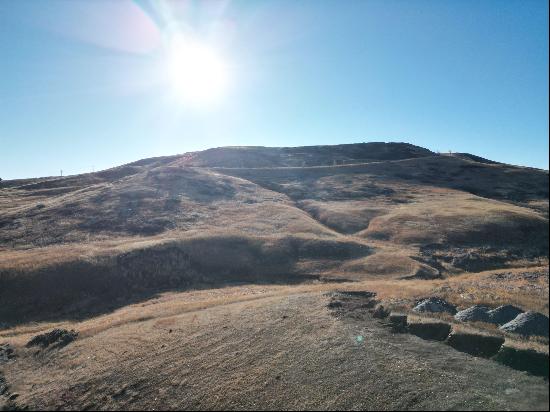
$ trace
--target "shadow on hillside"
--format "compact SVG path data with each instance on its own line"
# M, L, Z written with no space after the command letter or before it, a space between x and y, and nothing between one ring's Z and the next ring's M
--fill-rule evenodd
M35 321L82 319L109 312L126 305L150 299L163 292L218 287L237 284L289 284L323 280L319 275L307 274L307 270L297 270L297 263L306 261L331 260L335 262L367 256L371 253L371 249L363 244L338 240L286 237L273 239L253 238L227 235L187 239L154 245L111 256L100 256L90 259L80 259L27 271L13 269L0 271L0 324L14 325Z
M318 275L287 275L275 276L271 279L259 279L247 281L229 280L221 280L201 283L180 287L151 288L130 294L124 294L122 290L98 295L85 294L72 301L57 300L53 301L47 301L33 305L4 305L0 310L0 331L29 323L44 322L83 321L95 317L111 313L123 307L143 302L160 297L164 293L174 293L190 291L195 291L245 285L294 285L315 282L348 282L352 280L344 278L323 278Z

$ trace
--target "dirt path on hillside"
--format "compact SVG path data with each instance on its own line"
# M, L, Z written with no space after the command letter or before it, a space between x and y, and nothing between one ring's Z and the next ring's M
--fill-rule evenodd
M510 410L531 409L548 410L548 382L490 361L460 353L442 344L425 341L410 335L395 335L371 317L357 322L335 318L326 307L328 299L321 291L292 293L290 287L285 293L246 301L235 301L174 315L124 322L122 314L117 325L81 337L71 344L59 350L38 352L17 347L17 361L2 366L12 394L18 393L17 404L35 409L366 409L498 409ZM137 305L125 315L141 309Z

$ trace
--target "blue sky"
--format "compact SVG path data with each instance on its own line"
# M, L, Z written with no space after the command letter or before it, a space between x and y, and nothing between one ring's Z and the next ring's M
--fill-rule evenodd
M98 170L144 158L228 145L290 146L378 141L405 141L435 150L465 151L507 163L548 168L548 2L528 0L470 1L364 1L196 1L64 0L0 1L0 177L6 179L66 174ZM184 32L216 51L224 63L229 84L222 97L208 107L196 107L172 98L173 86L165 76L167 33Z

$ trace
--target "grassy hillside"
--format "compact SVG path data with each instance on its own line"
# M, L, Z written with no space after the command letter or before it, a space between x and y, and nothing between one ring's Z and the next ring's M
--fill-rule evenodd
M279 148L257 147L226 147L209 149L204 151L191 153L185 155L176 163L187 166L244 168L289 167L322 166L337 164L361 163L384 160L394 160L423 157L434 156L434 153L426 149L406 143L391 143L373 142L369 143L323 146L287 147Z
M496 163L472 155L442 156L416 146L399 143L368 143L362 144L289 148L242 147L220 148L168 157L147 159L100 172L64 177L4 181L0 190L0 318L2 322L18 322L38 316L71 316L85 309L101 311L169 289L182 289L229 282L272 282L321 279L359 280L371 278L439 278L469 271L548 264L548 172Z

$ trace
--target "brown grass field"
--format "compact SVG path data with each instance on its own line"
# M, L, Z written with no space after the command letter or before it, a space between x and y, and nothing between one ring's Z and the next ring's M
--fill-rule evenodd
M74 409L548 409L548 381L485 359L471 356L437 342L425 341L411 335L394 334L372 317L352 318L334 316L327 308L329 293L338 290L370 290L385 307L408 313L418 298L438 296L462 309L479 303L492 307L509 304L548 315L548 171L495 163L465 153L447 157L410 144L365 144L292 148L221 148L169 157L148 159L100 172L73 176L3 181L0 187L0 344L11 344L17 357L0 365L0 385L4 378L14 399L0 394L0 408ZM526 338L501 332L487 322L459 325L449 315L431 315L458 328L504 337L506 345L548 353L548 338ZM38 350L24 346L34 335L56 328L77 329L78 340L62 348ZM427 320L416 313L411 319Z

